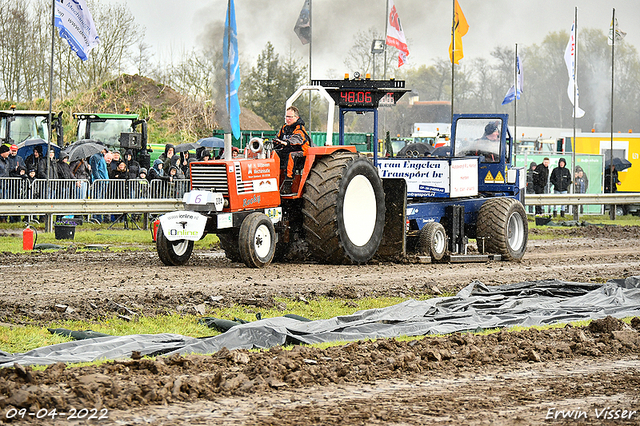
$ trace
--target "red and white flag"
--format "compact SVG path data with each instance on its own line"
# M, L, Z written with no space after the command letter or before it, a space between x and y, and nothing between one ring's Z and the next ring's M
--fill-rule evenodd
M388 0L389 12L386 39L386 44L394 47L399 50L398 63L398 67L402 66L407 60L409 52L402 26L396 9L393 0Z

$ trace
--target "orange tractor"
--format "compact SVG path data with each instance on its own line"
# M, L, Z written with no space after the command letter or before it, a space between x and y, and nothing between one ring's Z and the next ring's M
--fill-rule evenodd
M279 190L283 177L278 156L269 143L254 137L245 151L253 154L256 158L240 158L191 163L191 190L183 198L185 210L162 215L157 235L157 249L160 259L167 265L181 265L188 262L195 242L210 233L216 234L227 257L234 261L241 261L250 267L265 267L276 257L285 258L293 249L299 249L316 259L332 263L365 263L376 253L381 240L385 221L384 191L377 170L366 156L358 154L353 146L334 146L310 147L303 166L294 177L291 194L281 195Z

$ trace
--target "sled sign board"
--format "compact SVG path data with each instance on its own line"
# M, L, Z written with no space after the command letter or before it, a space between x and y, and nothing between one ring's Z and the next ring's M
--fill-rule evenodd
M478 194L478 164L477 159L458 159L454 158L440 159L424 159L409 158L405 159L379 159L378 166L379 175L383 179L404 179L407 184L407 196L423 198L448 198L474 196Z

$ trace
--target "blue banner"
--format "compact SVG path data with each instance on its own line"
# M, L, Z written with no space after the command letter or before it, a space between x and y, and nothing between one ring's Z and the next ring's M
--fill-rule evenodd
M239 121L240 109L238 97L238 90L240 86L239 56L238 51L237 32L234 3L233 0L229 0L227 13L225 23L225 30L223 42L223 64L226 74L226 101L227 111L229 115L231 129L235 139L240 139L240 126Z

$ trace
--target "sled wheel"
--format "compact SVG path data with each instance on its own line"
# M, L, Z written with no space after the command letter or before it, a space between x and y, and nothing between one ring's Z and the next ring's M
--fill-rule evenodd
M337 264L342 263L362 264L370 260L376 252L382 239L385 217L385 202L382 184L376 169L368 158L358 153L339 151L318 159L311 170L304 189L303 202L303 227L311 255L319 261Z
M524 255L528 239L528 226L526 213L520 201L510 198L501 197L487 200L481 207L478 214L476 233L478 244L478 250L482 253L494 253L502 255L503 260L520 260Z
M248 267L261 268L270 264L274 256L276 243L277 239L274 226L269 217L262 213L255 212L247 216L240 227L238 244L240 255L243 261Z
M217 234L220 244L220 246L225 253L225 255L230 261L238 263L244 262L243 261L240 255L239 246L239 233L237 229L233 229L223 233Z
M168 266L180 266L185 264L189 259L193 250L194 242L189 240L185 240L169 241L165 236L161 225L159 225L157 230L156 243L157 252L161 261Z
M430 222L423 226L420 232L417 248L419 252L424 253L429 256L435 261L440 261L444 256L447 246L447 239L444 227L439 222Z

